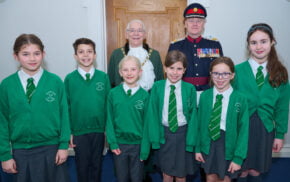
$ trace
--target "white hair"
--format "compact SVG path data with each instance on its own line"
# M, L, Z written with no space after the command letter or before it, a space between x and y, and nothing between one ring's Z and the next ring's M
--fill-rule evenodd
M133 23L137 23L141 24L142 28L144 31L145 33L146 31L146 29L144 24L141 20L137 19L133 19L135 20L131 20L127 25L127 26L126 30L130 29L130 25Z

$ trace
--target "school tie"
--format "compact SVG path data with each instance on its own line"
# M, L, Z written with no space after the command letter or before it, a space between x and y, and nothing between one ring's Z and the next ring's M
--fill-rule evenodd
M262 70L263 70L263 66L259 66L257 70L256 77L256 82L259 89L261 89L264 83L264 76Z
M86 73L85 75L87 83L89 80L90 82L90 73Z
M212 140L215 141L220 138L220 125L221 117L222 107L222 103L223 95L221 94L217 94L216 97L216 101L214 105L209 126L209 133Z
M132 90L130 89L127 90L127 95L130 97L132 93Z
M174 85L170 85L171 88L169 97L168 114L168 118L169 130L173 132L176 132L178 128L177 111L176 100L176 96L174 92L175 88L175 86Z
M35 88L34 79L32 78L28 78L27 80L26 91L26 95L29 103L30 103L32 96L35 90Z

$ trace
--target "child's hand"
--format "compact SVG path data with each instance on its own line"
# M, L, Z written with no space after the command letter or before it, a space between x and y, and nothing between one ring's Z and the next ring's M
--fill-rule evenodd
M69 147L72 148L76 147L76 146L73 142L73 134L72 136L71 134L70 139Z
M274 152L280 152L281 148L282 150L283 144L283 140L281 139L274 139L272 150Z
M58 166L59 165L63 164L67 159L68 155L68 150L61 149L60 148L57 152L55 160L55 162Z
M233 173L236 171L240 170L241 168L241 166L233 162L231 162L228 169L228 172Z
M112 150L112 152L116 155L120 155L121 154L121 150L119 148L117 149Z
M17 173L18 171L16 169L16 163L14 159L11 159L7 161L3 161L2 164L2 168L4 172L9 173Z
M205 161L201 153L196 153L195 155L195 159L200 162L205 163Z

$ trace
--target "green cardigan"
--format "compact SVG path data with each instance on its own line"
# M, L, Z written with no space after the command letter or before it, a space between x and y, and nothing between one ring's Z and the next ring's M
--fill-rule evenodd
M125 92L123 88L123 84L120 85L112 89L109 93L107 101L107 113L106 134L108 142L110 146L111 150L118 149L120 144L141 144L140 159L145 160L149 153L150 147L148 139L146 137L148 133L144 133L144 118L148 100L149 95L144 89L140 87L135 94L129 97Z
M236 66L236 72L235 79L232 86L245 95L248 99L249 113L250 117L256 110L259 116L268 132L275 130L275 138L282 139L284 138L284 134L287 132L288 124L289 104L290 90L289 83L283 84L276 88L272 87L269 82L269 74L265 78L265 82L261 90L259 90L256 83L255 78L248 60Z
M68 149L68 145L70 137L70 129L67 103L64 85L60 78L57 76L44 70L32 98L30 103L28 103L24 90L17 72L3 80L0 86L0 134L0 160L5 161L12 158L11 149L27 149L42 146L59 144L59 149Z
M120 75L119 74L119 67L118 69L119 63L125 55L124 56L125 53L121 50L125 49L123 47L114 50L110 58L108 69L108 73L112 87L114 87L118 85L123 81ZM154 69L155 77L155 81L161 80L164 78L163 71L163 67L159 52L153 49L149 49L152 51L149 58L153 65Z
M247 154L248 142L249 126L249 122L248 107L246 98L236 91L234 90L230 96L228 108L226 116L225 146L225 159L233 161L237 164L241 165ZM196 149L196 153L201 153L209 154L211 141L208 128L213 107L213 88L205 91L201 94L198 110L199 132L198 143Z
M166 142L164 136L164 128L162 124L162 112L164 103L164 99L166 80L160 80L162 81L155 82L151 90L148 109L148 113L146 115L146 124L148 124L148 128L149 140L152 144L153 149L160 149L160 144L164 144ZM185 115L188 125L186 137L186 151L192 152L196 143L197 131L198 125L196 111L196 92L195 87L191 84L182 81L181 84L182 103L183 107L183 114Z
M77 69L74 71L67 75L64 81L68 100L69 110L71 125L72 134L76 136L82 135L84 134L97 132L98 133L102 133L105 131L106 115L106 101L108 93L110 89L110 83L107 74L101 71L95 69L94 74L90 81L86 81L80 74Z

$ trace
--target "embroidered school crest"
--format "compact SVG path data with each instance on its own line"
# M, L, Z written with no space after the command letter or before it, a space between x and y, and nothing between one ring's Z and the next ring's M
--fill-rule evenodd
M239 103L235 103L235 106L236 112L240 112L241 108L241 104Z
M104 83L102 82L97 82L96 85L96 89L97 91L101 91L104 90Z
M144 101L142 100L138 100L136 101L135 102L135 108L138 109L139 109L139 110L144 108Z
M53 102L55 100L56 94L54 91L48 91L46 94L46 98L44 99L48 102Z

